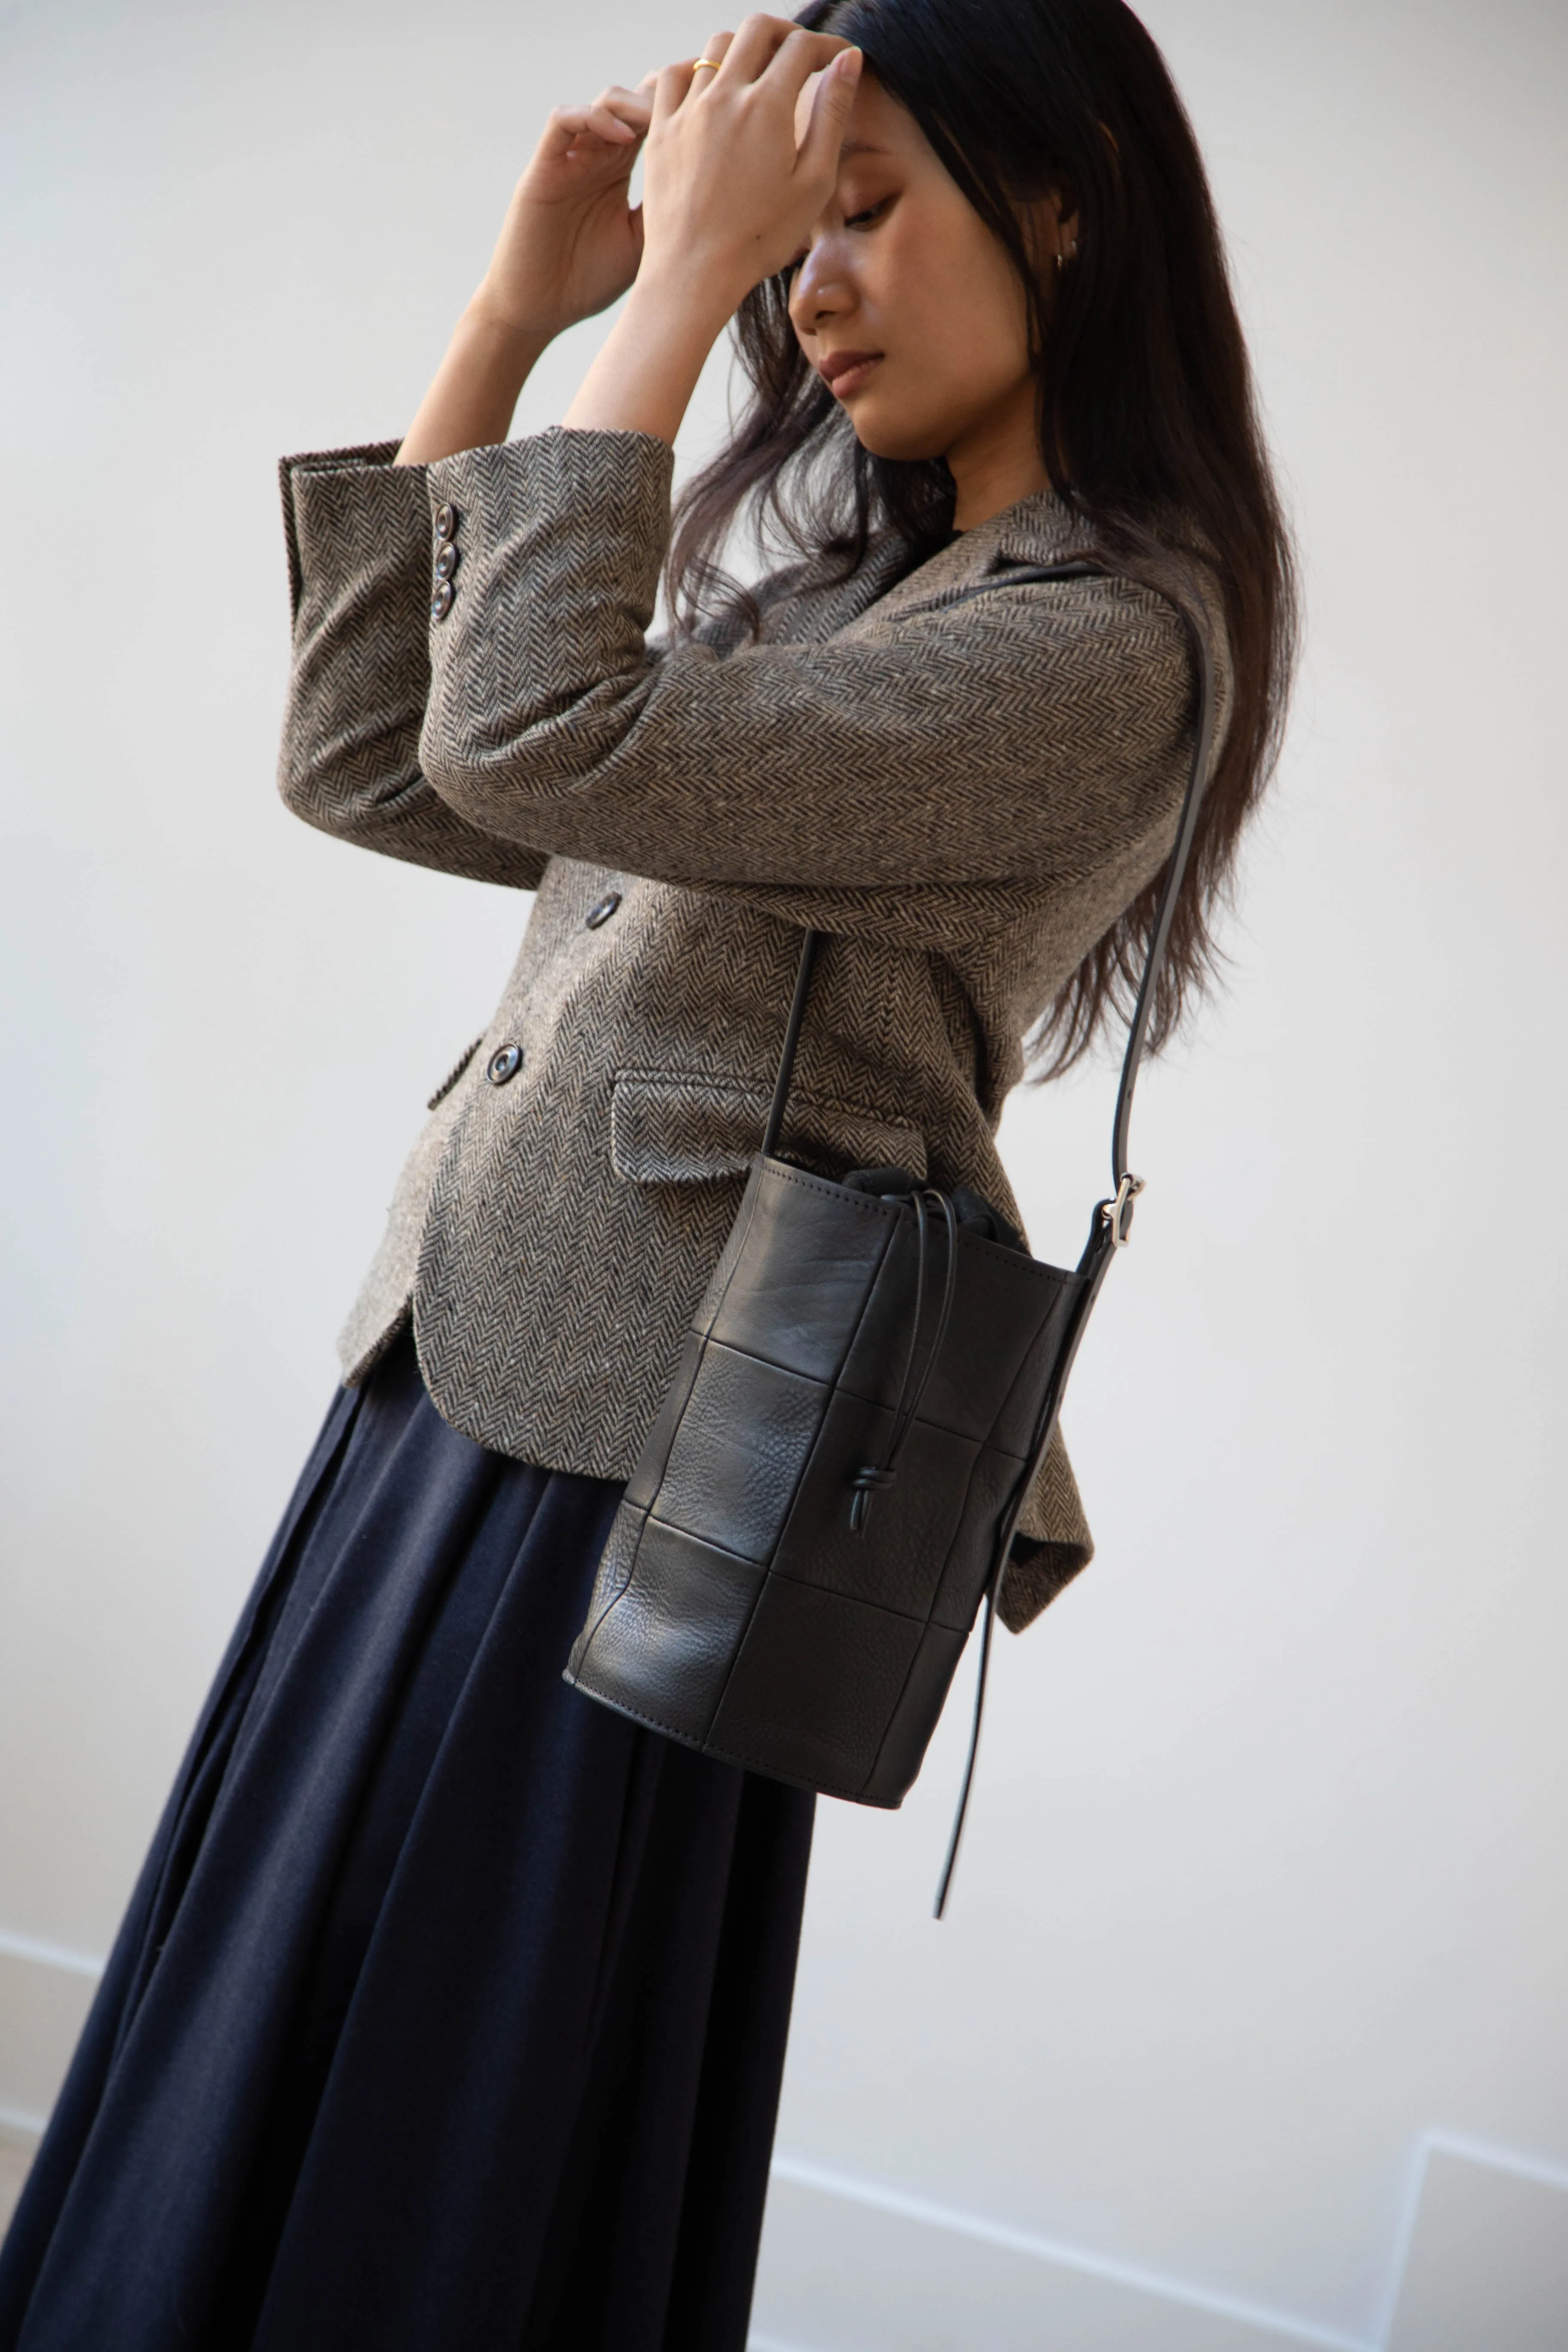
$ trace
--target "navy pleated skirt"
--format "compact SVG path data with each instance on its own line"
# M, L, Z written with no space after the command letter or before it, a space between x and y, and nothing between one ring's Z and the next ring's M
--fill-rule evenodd
M511 1462L454 1433L434 1410L405 1339L365 1388L335 1400L198 1727L0 2261L0 2352L742 2352L784 2055L813 1821L810 1797L696 1755L620 1719L561 1682L620 1490Z

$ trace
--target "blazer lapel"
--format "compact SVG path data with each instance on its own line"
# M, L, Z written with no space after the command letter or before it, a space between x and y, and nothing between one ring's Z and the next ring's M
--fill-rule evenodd
M1042 491L964 532L881 594L860 603L837 622L838 627L860 617L882 623L918 610L933 609L962 601L978 586L1016 565L1046 565L1059 562L1080 551L1087 536L1083 524L1055 493ZM856 585L863 580L869 564L856 575Z

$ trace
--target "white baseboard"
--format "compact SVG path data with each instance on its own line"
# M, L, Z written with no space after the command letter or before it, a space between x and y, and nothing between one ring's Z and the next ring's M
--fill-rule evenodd
M105 1962L102 1958L0 1928L0 1957L33 1963L95 1982L101 1977Z
M101 1964L86 1955L0 1930L0 2127L8 2145L17 2145L16 2135L37 2137L55 2100L91 2001Z
M1336 2352L1564 2352L1568 2345L1568 2168L1445 2132L1431 2132L1415 2149L1406 2219L1389 2252L1385 2315L1363 2335L1346 2332L1058 2241L783 2152L775 2161L750 2352L1282 2352L1289 2345Z
M1377 2352L1371 2342L1212 2288L1121 2262L980 2215L783 2154L775 2160L758 2284L752 2352Z
M1386 2352L1561 2352L1568 2343L1568 2169L1450 2134L1432 2133L1423 2146L1396 2298L1386 2336Z

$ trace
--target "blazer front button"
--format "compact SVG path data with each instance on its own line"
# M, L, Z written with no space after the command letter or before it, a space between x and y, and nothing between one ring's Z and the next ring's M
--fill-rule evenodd
M509 1043L497 1049L487 1065L487 1076L490 1084L499 1087L507 1084L517 1073L522 1065L523 1055L522 1049L514 1043Z
M444 503L437 509L435 518L435 527L438 538L443 541L449 541L455 536L458 519L455 508L449 503Z
M432 597L430 610L432 620L438 623L444 621L451 610L454 600L454 590L449 581L443 579L438 582Z
M595 929L601 927L614 916L622 902L621 893L610 891L592 908L585 919L585 928Z

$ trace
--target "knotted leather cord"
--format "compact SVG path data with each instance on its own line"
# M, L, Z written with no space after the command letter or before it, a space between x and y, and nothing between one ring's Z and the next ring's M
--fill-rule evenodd
M1089 1239L1077 1272L1082 1286L1029 1453L1002 1526L987 1586L970 1739L958 1803L933 1909L935 1918L942 1918L954 1872L977 1760L997 1599L1017 1522L1053 1434L1067 1379L1100 1285L1131 1224L1132 1180L1126 1163L1131 1107L1156 989L1209 775L1215 719L1214 659L1205 629L1195 614L1174 594L1151 582L1142 582L1177 613L1194 653L1198 679L1198 713L1192 764L1121 1065L1111 1137L1112 1199L1098 1202ZM813 971L825 933L806 931L762 1150L771 1158L777 1148ZM1078 561L1049 567L1008 569L968 593L973 596L1001 587L1109 576L1101 565ZM949 1223L948 1293L942 1327L921 1378L921 1394L944 1333L957 1265L951 1204L940 1193Z
M917 1229L916 1294L909 1342L886 1454L881 1466L865 1465L854 1476L849 1527L857 1535L864 1532L875 1492L893 1484L900 1455L914 1424L933 1369L945 1340L955 1295L957 1255L957 1222L951 1198L935 1188L919 1188L912 1196ZM930 1204L935 1203L943 1215L947 1235L947 1258L944 1286L935 1329L918 1383L910 1395L910 1378L918 1348L926 1286Z

